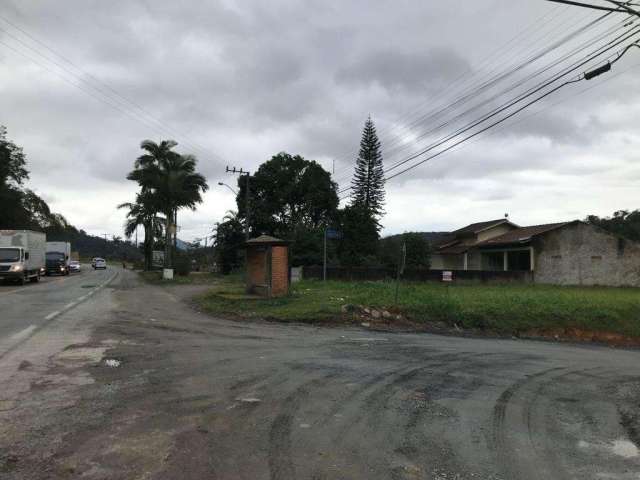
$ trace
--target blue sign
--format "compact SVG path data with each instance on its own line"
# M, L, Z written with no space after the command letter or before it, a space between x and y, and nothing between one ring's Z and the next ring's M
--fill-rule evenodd
M326 229L326 238L331 239L341 239L342 237L342 232L339 231L334 229Z

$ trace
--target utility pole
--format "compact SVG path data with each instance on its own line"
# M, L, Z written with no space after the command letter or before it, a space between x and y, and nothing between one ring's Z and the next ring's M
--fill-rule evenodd
M245 197L245 234L246 240L249 240L250 209L250 171L244 171L242 168L238 169L234 166L231 170L227 165L226 170L227 173L238 174L242 178L243 176L246 180Z

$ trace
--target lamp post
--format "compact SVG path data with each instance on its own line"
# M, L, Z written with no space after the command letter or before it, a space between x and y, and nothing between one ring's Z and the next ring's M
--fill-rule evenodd
M235 195L239 194L237 192L237 191L227 184L223 182L218 182L219 187L220 186L224 186L226 187Z

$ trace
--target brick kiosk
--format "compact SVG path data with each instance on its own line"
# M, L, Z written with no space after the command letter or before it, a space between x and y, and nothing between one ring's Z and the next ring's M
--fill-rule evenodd
M267 235L263 235L249 240L245 243L247 251L247 292L270 298L287 295L289 291L288 262L288 242Z

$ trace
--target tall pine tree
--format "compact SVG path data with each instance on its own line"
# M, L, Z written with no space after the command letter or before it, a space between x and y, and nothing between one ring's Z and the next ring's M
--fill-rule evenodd
M380 150L381 145L377 135L375 126L370 116L365 123L361 139L359 154L356 164L354 176L351 183L352 189L352 206L366 209L377 222L384 212L384 204L385 200L383 158Z

